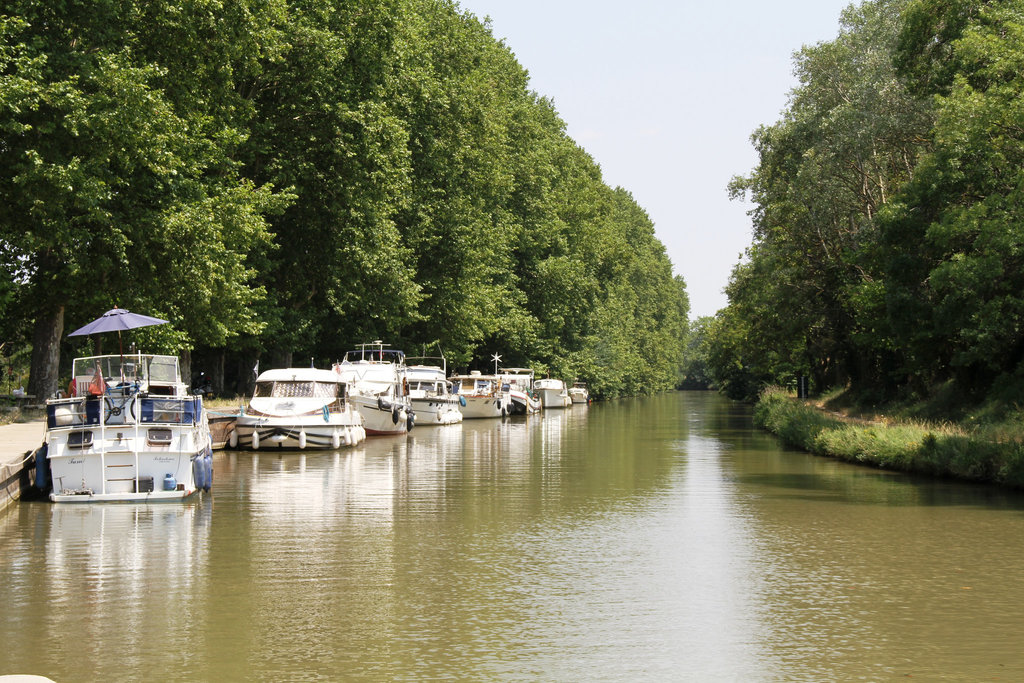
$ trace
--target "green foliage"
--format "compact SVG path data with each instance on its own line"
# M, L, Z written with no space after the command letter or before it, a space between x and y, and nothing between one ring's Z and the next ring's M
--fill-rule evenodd
M0 236L9 262L18 264L20 314L33 319L38 311L66 307L68 324L76 327L115 305L173 318L182 331L182 349L197 342L217 343L258 326L248 308L261 291L249 285L254 272L244 264L249 250L269 248L264 216L280 208L285 198L237 176L229 160L240 135L205 104L231 88L175 78L167 80L182 45L146 43L156 35L141 15L168 9L164 4L102 5L92 12L71 4L52 7L31 2L20 8L18 20L4 20L5 48L0 61L0 127L4 132L0 179ZM231 61L218 61L216 51L224 42L202 39L206 52L195 56L212 69L230 69ZM209 16L199 12L177 15L181 25L196 30ZM254 58L238 54L236 46L224 59ZM50 322L40 315L36 326Z
M843 428L842 422L795 400L788 391L780 387L767 387L761 394L754 410L754 424L778 435L786 442L812 452L819 452L815 447L823 433Z
M488 27L447 0L239 0L230 3L96 2L92 4L9 1L0 24L0 247L11 272L0 273L0 316L36 318L36 330L59 325L61 310L73 327L116 305L167 318L174 326L137 332L131 340L158 348L285 358L294 353L329 360L355 344L375 337L406 348L436 341L458 367L501 353L508 363L586 381L598 397L657 391L678 384L687 331L688 299L646 214L626 191L605 186L596 163L569 136L550 102L530 91L526 72Z
M800 86L794 91L787 113L779 123L759 129L752 138L761 160L753 175L735 180L730 188L735 197L749 194L754 201L755 244L747 251L747 262L736 267L727 290L731 310L722 323L739 325L743 330L726 336L739 345L740 365L753 377L778 382L800 373L812 376L816 387L866 380L877 361L861 354L859 344L878 338L880 327L877 292L872 288L878 277L874 245L877 238L876 215L911 173L929 122L928 104L910 96L895 75L890 58L899 32L900 0L867 2L843 13L843 30L835 41L802 48L796 59ZM868 316L862 316L865 300L872 302ZM732 364L724 359L716 367L727 368Z
M761 159L751 176L733 181L732 192L754 199L755 241L729 283L730 307L719 318L715 335L723 341L711 366L717 383L737 396L800 372L812 375L815 387L850 386L855 393L887 400L924 398L949 381L972 401L1014 376L1024 360L1024 223L1021 169L1024 165L1024 114L1019 95L1024 87L1024 9L1020 2L993 3L976 0L875 0L846 10L838 39L805 48L796 56L799 85L781 122L761 128L753 138Z
M1024 440L1018 432L1010 439L993 428L968 433L957 427L916 423L882 424L862 424L845 422L825 414L816 408L795 400L782 389L771 388L763 392L755 410L755 423L776 434L786 442L817 454L857 463L901 471L990 482L1016 487L1024 487Z
M708 389L713 387L714 381L713 373L710 364L710 357L712 349L711 327L714 323L714 317L705 316L692 321L687 332L683 367L681 371L680 388L687 389Z

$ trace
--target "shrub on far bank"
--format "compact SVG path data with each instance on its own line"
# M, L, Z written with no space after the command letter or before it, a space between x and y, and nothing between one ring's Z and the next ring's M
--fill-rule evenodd
M816 454L887 469L1001 484L1016 487L1024 487L1024 441L1021 430L1014 425L990 425L977 429L949 423L939 425L914 422L889 424L849 422L829 415L813 406L797 400L786 389L771 387L763 392L754 410L754 423L774 433L788 443Z

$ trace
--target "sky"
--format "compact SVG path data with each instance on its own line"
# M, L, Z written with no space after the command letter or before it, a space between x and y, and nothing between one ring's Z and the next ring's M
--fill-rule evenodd
M850 0L720 0L716 2L685 0L458 0L460 8L482 19L490 17L493 36L503 41L530 75L530 89L552 99L571 137L599 163L606 184L626 189L649 214L677 274L685 278L693 318L712 315L728 304L723 289L752 237L749 202L730 200L726 188L733 176L750 174L758 161L749 137L759 126L778 122L797 81L793 74L793 53L803 46L834 39L839 31L841 13Z

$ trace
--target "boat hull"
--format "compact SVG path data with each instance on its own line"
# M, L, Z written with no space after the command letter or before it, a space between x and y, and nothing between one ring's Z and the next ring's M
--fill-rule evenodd
M572 400L564 390L550 389L539 389L538 392L540 396L544 409L551 409L566 408L572 404Z
M457 398L449 395L449 397L421 398L412 398L411 402L415 417L416 426L446 425L462 423L464 417Z
M353 395L349 397L353 406L363 418L365 430L368 436L379 435L399 435L407 432L415 418L410 418L414 411L403 403L391 403L364 396Z
M525 392L516 390L512 390L510 393L511 409L513 414L532 414L540 411L543 406L540 398L534 398Z
M365 438L367 433L354 413L340 416L332 413L330 421L326 422L320 417L301 420L294 417L255 416L245 415L238 418L235 426L236 442L232 447L247 448L262 450L274 448L285 449L335 449L360 444Z
M461 408L465 419L501 418L511 413L511 402L510 397L506 394L499 396L473 396L469 395L463 396L467 404Z
M49 497L52 502L61 503L75 503L73 504L108 502L141 503L176 502L181 501L198 493L198 489L182 491L156 491L144 493L126 493L122 494L116 493L100 494L92 493L60 494L52 493Z
M89 448L68 447L68 433L50 432L48 436L48 463L53 489L48 498L54 502L140 502L183 499L212 484L212 449L208 448L208 436L202 446L196 438L190 451L174 450L169 446L134 452L127 450L133 445L126 436L117 441L113 432L105 445L100 437ZM178 443L191 440L187 433L177 439Z

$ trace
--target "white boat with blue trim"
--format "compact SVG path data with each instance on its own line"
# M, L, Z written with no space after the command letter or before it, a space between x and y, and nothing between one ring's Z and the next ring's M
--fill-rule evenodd
M41 459L44 477L52 488L49 498L55 502L147 502L180 500L211 487L213 474L210 432L201 397L189 395L181 376L177 356L134 354L75 358L69 396L47 400L46 457Z
M258 375L253 396L235 422L234 431L229 437L230 448L275 449L338 448L357 445L366 439L366 433L362 418L348 399L346 383L337 374L329 370L310 368L285 368L268 370Z

